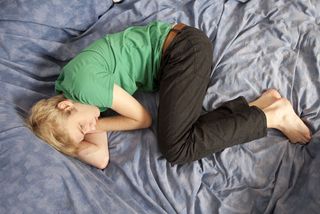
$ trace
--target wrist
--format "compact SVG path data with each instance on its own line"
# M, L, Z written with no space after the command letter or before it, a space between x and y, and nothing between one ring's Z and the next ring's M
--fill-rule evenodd
M108 131L106 127L106 126L105 122L106 124L105 118L102 118L98 120L96 124L96 128L95 132L104 132Z

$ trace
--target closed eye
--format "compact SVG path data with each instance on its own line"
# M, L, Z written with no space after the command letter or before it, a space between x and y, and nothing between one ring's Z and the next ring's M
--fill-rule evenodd
M84 128L80 123L79 125L79 129L82 134L84 134Z
M79 129L80 135L81 136L79 142L83 141L84 139L84 134L85 136L83 127L80 123L79 125Z

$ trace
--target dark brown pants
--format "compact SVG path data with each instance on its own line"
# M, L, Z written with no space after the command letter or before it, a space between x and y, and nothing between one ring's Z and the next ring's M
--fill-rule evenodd
M249 107L247 102L242 96L236 99L225 103L220 107L215 110L202 115L202 103L208 87L212 65L212 43L203 32L195 28L187 26L179 32L167 49L162 59L159 73L160 91L158 117L158 142L161 151L168 161L174 164L180 164L190 162L204 157L208 155L234 145L243 143L266 136L266 119L264 113L259 109L255 107Z

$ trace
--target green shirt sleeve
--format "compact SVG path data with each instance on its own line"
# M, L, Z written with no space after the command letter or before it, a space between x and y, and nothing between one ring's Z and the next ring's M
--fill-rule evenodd
M111 109L113 97L114 79L112 74L107 73L102 69L100 72L98 66L94 65L87 65L87 71L82 74L79 78L76 78L75 85L75 89L74 94L78 94L80 102L89 104L97 106L101 111L105 111L106 107ZM92 70L95 69L95 75L91 74L90 70Z
M107 108L111 108L112 104L113 96L114 78L112 73L106 72L104 68L98 64L87 64L81 66L81 69L74 69L71 71L67 71L68 67L65 68L62 76L61 74L56 82L56 91L59 93L63 92L67 98L78 102L97 106L101 112L105 111Z

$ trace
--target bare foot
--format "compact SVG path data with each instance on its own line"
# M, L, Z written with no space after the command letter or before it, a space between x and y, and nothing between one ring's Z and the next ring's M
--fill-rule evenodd
M310 141L311 137L311 133L309 129L300 118L294 111L292 105L288 100L284 98L280 98L272 104L264 109L262 110L265 112L267 119L267 128L275 128L281 131L285 135L287 136L292 143L300 143L305 144Z
M281 98L281 96L277 90L273 89L268 89L267 91L263 92L261 96L257 99L250 103L249 102L249 106L255 106L261 109L263 109L269 106L279 99Z

